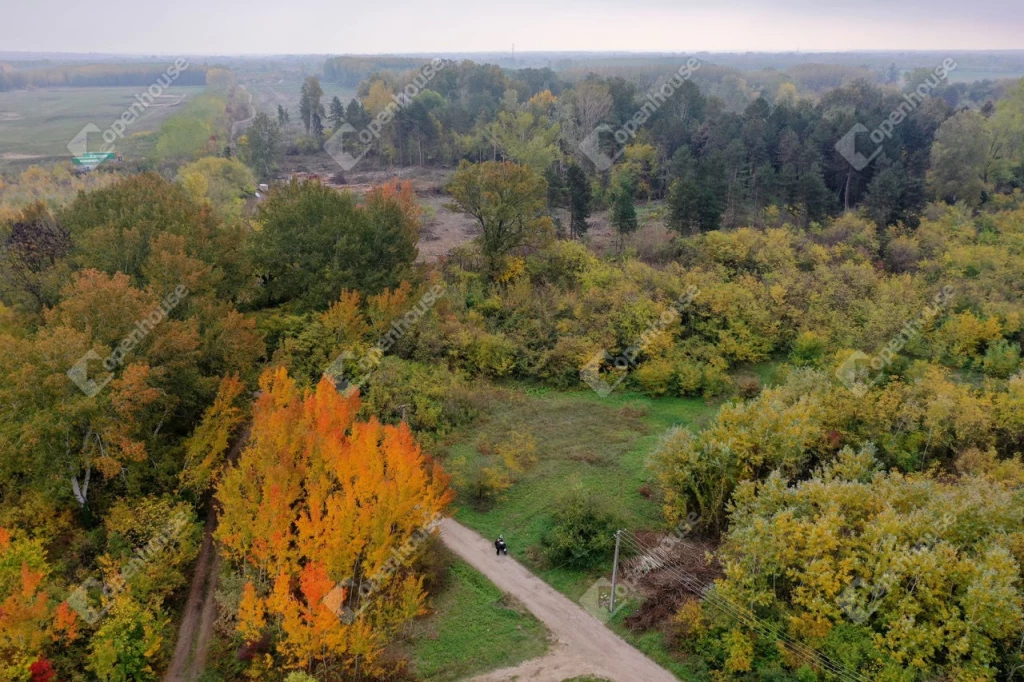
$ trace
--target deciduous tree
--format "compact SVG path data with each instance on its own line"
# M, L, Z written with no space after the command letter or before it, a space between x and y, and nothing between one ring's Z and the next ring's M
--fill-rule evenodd
M267 621L281 630L276 646L290 667L307 667L317 662L330 661L348 667L358 663L364 672L380 671L380 652L399 626L423 610L421 580L409 569L427 536L424 528L442 513L450 497L444 472L422 454L407 427L355 420L361 404L356 391L344 398L326 378L312 391L303 393L282 369L266 372L261 380L262 393L254 406L252 433L236 467L228 470L216 492L224 510L217 534L227 556L237 563L255 583L245 589L238 628L253 640Z
M546 183L542 177L529 168L509 162L488 162L473 164L463 161L447 188L452 197L455 207L471 215L477 222L482 232L480 239L484 254L488 261L492 277L501 272L504 259L514 250L526 246L539 245L550 238L553 230L552 220L544 214L546 199Z

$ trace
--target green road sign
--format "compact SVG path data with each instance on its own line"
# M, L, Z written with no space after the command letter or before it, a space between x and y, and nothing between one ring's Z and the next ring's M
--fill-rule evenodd
M73 163L76 165L97 165L103 162L115 158L115 152L87 152L73 157Z

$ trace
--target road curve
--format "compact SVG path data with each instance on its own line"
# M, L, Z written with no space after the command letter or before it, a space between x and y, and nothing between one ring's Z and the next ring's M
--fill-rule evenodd
M451 519L445 519L440 526L440 536L445 545L461 558L483 574L502 591L515 597L549 629L557 641L548 654L515 667L496 671L474 678L474 682L498 682L512 680L536 682L557 682L580 675L589 675L617 682L677 682L677 678L627 643L579 605L556 591L509 556L496 556L491 541Z

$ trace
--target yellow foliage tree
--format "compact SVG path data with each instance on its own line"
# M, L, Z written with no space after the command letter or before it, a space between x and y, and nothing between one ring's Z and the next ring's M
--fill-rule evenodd
M239 614L239 631L252 642L269 622L281 629L276 646L288 667L305 667L325 662L370 673L382 671L381 651L401 625L422 611L423 586L410 567L451 497L445 473L422 453L407 427L355 421L361 404L357 391L343 397L331 382L323 379L314 391L302 392L283 369L267 371L260 380L262 393L254 406L251 436L236 465L225 474L216 492L224 511L217 534L226 556L238 564L250 578Z

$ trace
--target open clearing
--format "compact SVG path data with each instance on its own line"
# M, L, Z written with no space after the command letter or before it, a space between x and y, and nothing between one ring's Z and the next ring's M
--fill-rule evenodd
M667 430L674 425L697 427L717 411L717 406L708 405L701 399L654 399L636 394L613 394L605 399L590 391L562 392L550 390L531 390L520 399L507 402L458 439L448 450L445 465L461 457L471 469L480 456L478 444L503 439L515 430L528 432L536 443L537 461L492 507L476 507L467 489L461 487L455 519L488 537L505 534L511 554L573 600L581 596L601 572L591 573L546 565L539 551L541 539L550 525L553 510L571 488L578 485L601 499L620 523L629 528L660 528L664 525L658 501L649 498L646 488L653 478L647 467L649 457Z
M590 391L565 392L546 389L528 388L519 392L454 439L444 456L445 465L451 469L453 461L463 458L471 470L481 456L479 445L498 441L516 430L528 432L536 442L537 460L492 506L477 506L465 485L460 486L454 518L489 539L504 533L512 556L545 583L576 604L598 579L610 577L611 560L598 561L588 569L549 565L542 552L542 538L551 526L553 513L569 491L577 485L598 498L624 528L659 530L665 528L659 501L651 491L657 489L647 463L666 432L675 425L696 430L714 416L719 406L700 399L651 398L635 393L616 392L604 399ZM640 604L631 598L607 625L623 639L684 680L697 679L688 665L671 654L661 631L636 632L624 622ZM548 675L550 661L539 660L521 674ZM573 677L570 673L554 679Z

